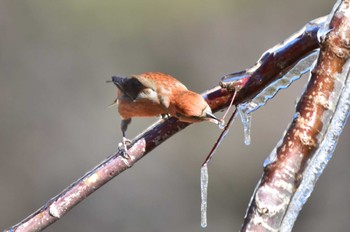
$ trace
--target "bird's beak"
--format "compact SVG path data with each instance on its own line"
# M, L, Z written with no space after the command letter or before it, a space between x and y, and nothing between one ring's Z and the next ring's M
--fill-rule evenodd
M207 118L209 118L209 122L210 121L214 123L219 125L220 123L221 125L221 120L216 117L215 115L210 112L207 112L206 115Z
M113 82L116 86L120 88L125 81L126 79L126 77L120 76L112 76L112 80L107 82Z

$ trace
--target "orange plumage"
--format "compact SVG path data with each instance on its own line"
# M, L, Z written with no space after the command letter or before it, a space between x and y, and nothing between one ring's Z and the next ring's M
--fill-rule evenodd
M157 72L150 72L128 77L113 76L112 81L118 88L117 98L118 110L121 117L122 118L121 127L124 139L127 127L133 117L149 117L163 115L170 115L177 118L181 121L192 123L194 122L209 121L219 124L220 120L213 115L209 106L202 96L187 89L185 85L169 75Z

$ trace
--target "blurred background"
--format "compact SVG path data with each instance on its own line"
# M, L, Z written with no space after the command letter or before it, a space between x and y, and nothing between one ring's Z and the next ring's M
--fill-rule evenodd
M24 1L2 0L0 4L0 182L0 230L20 221L116 150L117 144L121 139L120 120L116 108L105 109L116 97L115 85L106 82L113 74L128 75L151 71L170 73L184 83L189 89L200 92L217 85L221 75L251 67L264 51L282 41L309 21L329 13L335 1L303 0L290 1L286 0L257 1L253 0L227 0L205 1L201 0L171 1L152 0L142 1L129 0L83 1L76 0L54 1ZM217 126L207 123L193 125L170 139L126 172L114 179L76 207L59 221L48 228L47 231L120 231L124 232L199 231L237 231L240 227L250 198L262 171L262 163L278 141L292 119L295 103L308 77L304 77L286 90L282 91L264 107L253 114L252 133L252 146L245 146L243 142L243 129L238 119L210 164L208 227L204 230L200 226L200 197L199 180L200 166L220 133ZM350 144L346 142L349 137L350 129L347 125L340 140L334 156L319 181L313 194L305 206L295 225L295 231L347 231L350 226L349 215L350 202L349 157ZM132 138L157 119L135 119L128 130L128 137Z

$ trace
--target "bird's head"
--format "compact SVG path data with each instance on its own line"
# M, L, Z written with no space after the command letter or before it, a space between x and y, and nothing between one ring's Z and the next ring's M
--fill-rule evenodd
M200 94L195 93L191 91L184 91L176 96L175 112L175 116L181 121L193 123L193 122L208 121L212 122L216 124L221 124L221 120L216 117L212 112L210 107Z

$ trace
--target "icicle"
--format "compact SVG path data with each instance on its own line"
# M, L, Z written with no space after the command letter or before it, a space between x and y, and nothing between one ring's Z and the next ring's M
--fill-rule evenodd
M207 225L207 199L208 179L208 164L211 158L215 153L215 152L227 134L229 129L233 122L236 115L237 110L235 109L228 121L227 125L224 128L218 139L202 165L201 170L200 180L201 184L201 225L204 229Z
M280 89L285 89L289 87L294 81L299 80L301 76L309 71L313 68L313 63L317 58L320 50L316 50L310 54L302 59L290 70L281 78L272 83L268 86L256 96L248 103L247 108L247 112L249 113L256 110L262 106L266 104L266 102L275 96Z
M201 173L200 177L201 181L201 225L204 229L207 225L207 199L208 181L208 168L207 164L204 164L201 169Z
M249 110L246 103L245 103L238 105L238 111L240 115L242 123L244 127L244 142L246 145L250 145L251 140L250 136L251 126L251 113L247 111Z

